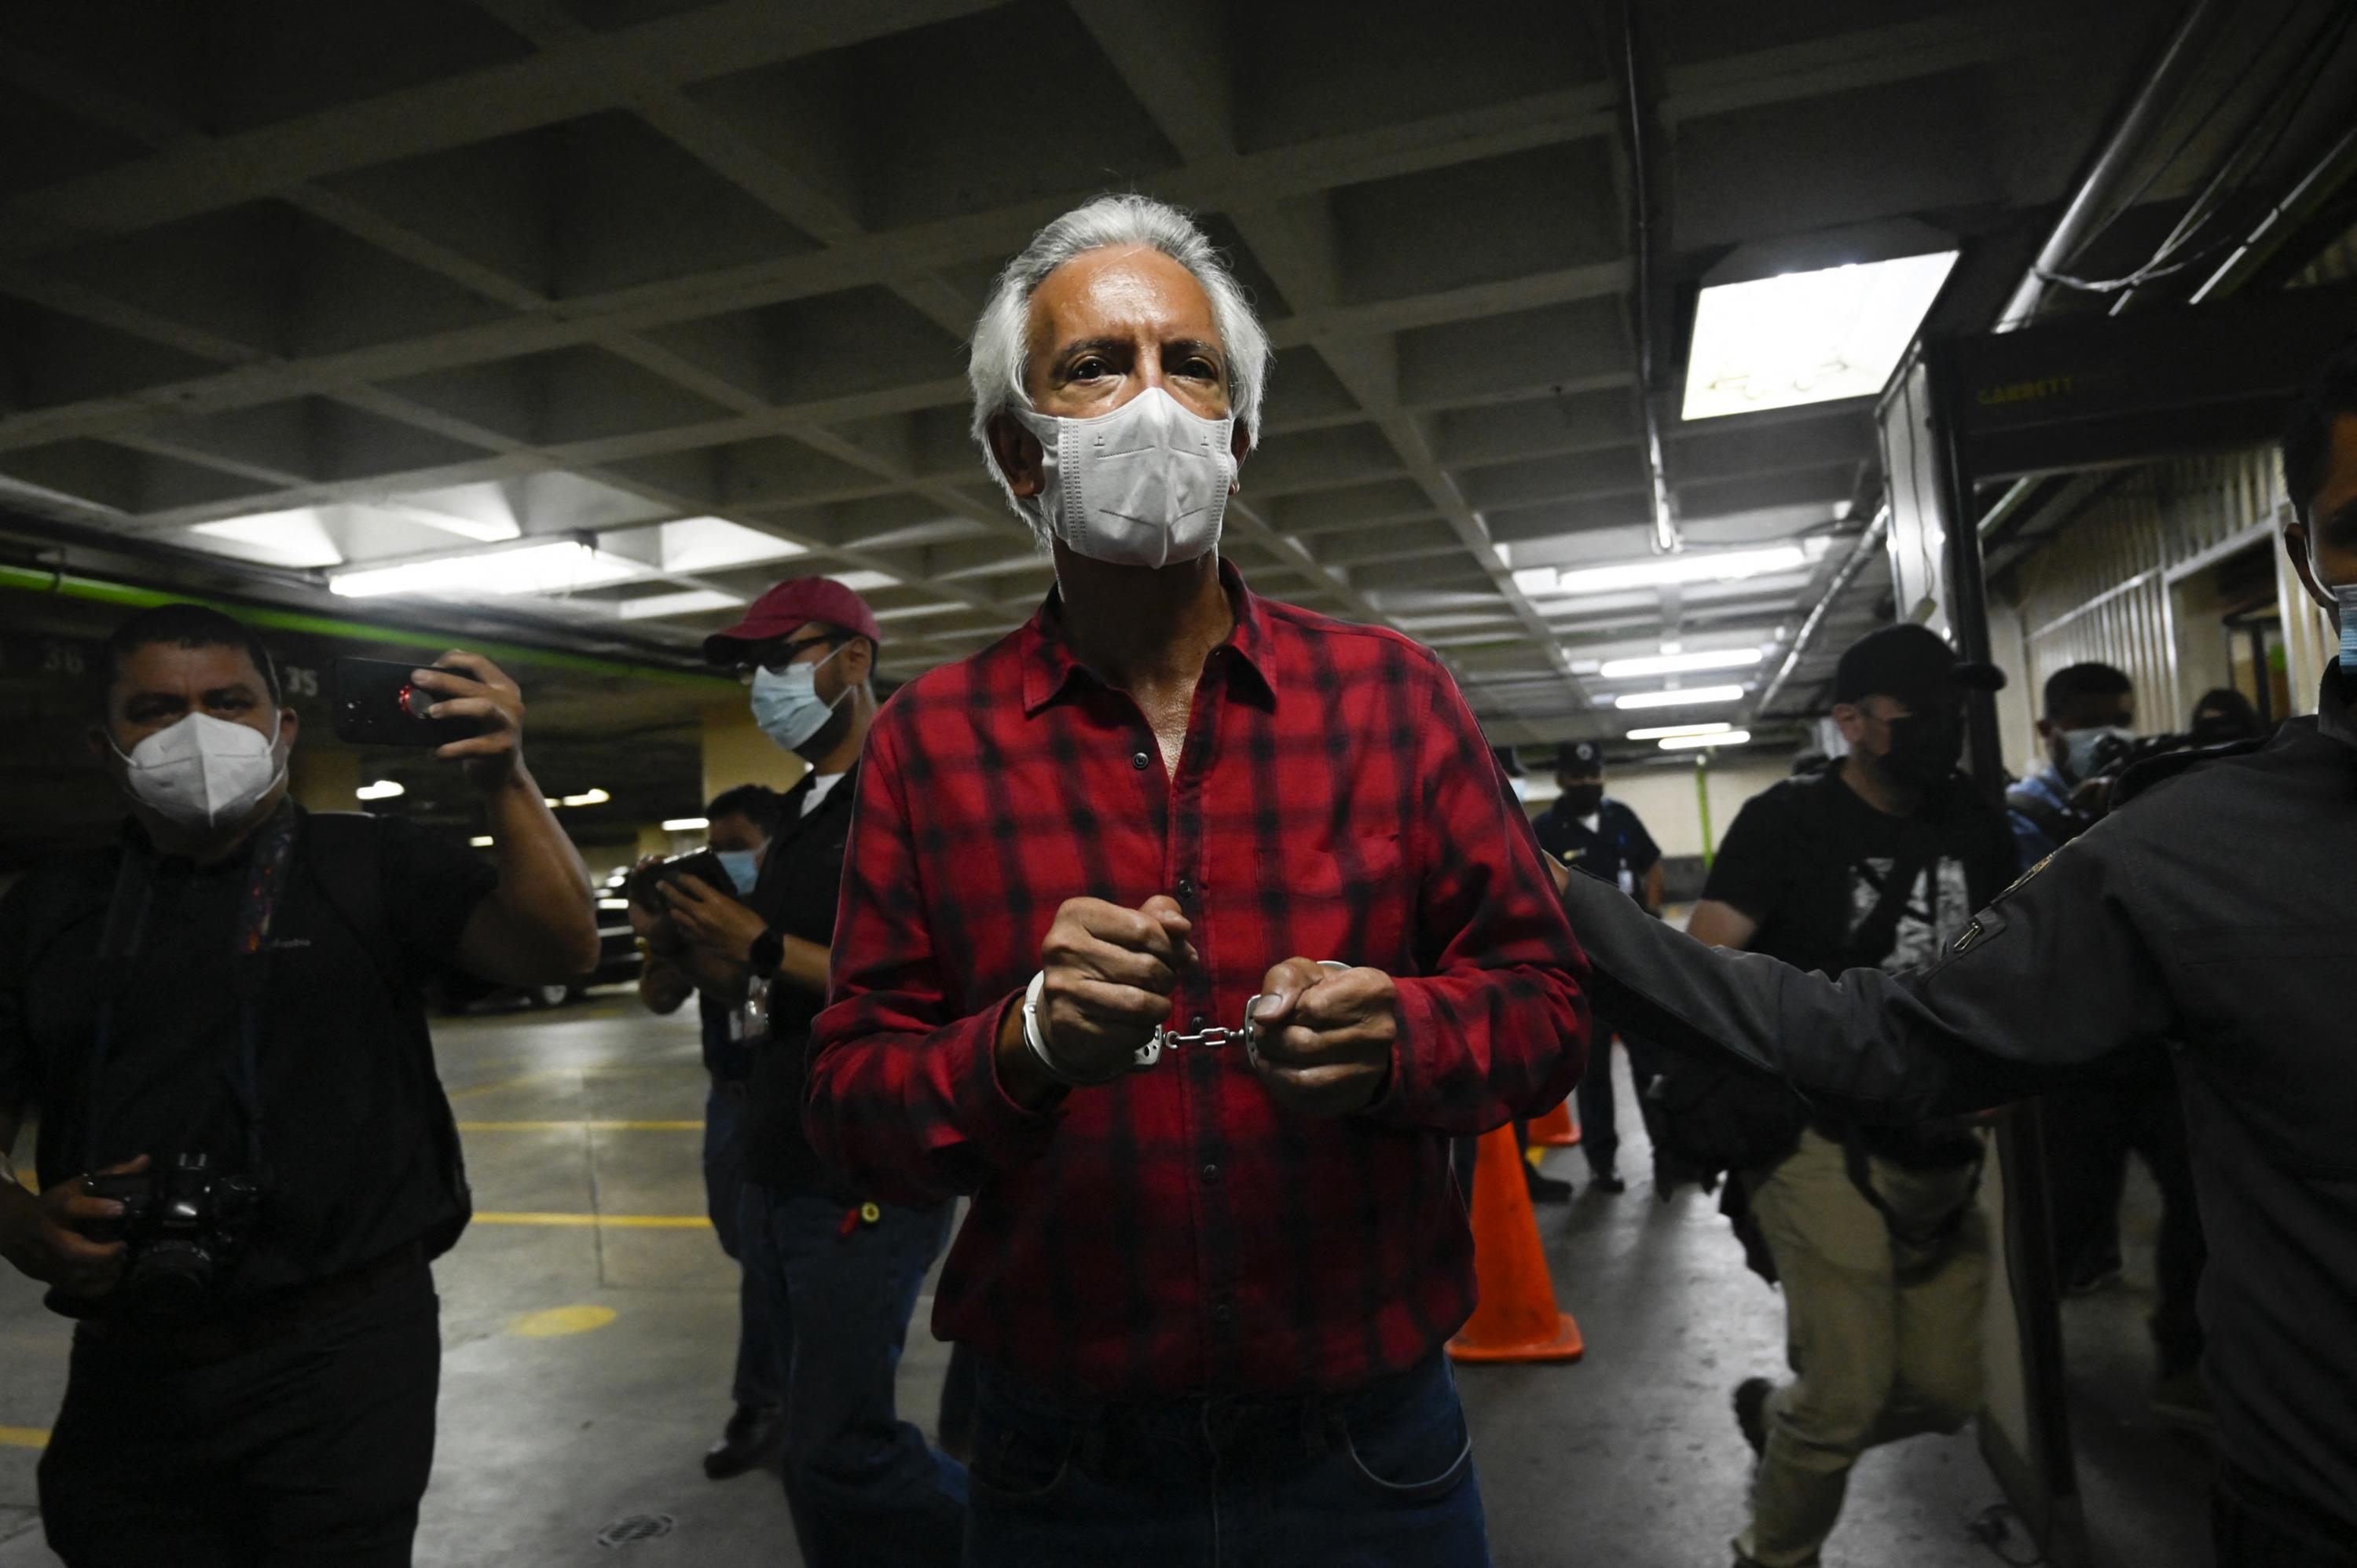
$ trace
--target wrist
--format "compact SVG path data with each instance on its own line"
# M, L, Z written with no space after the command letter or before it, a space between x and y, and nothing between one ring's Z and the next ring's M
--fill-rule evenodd
M756 975L774 975L782 966L784 955L784 936L775 926L766 928L750 940L744 958Z
M496 806L511 801L533 806L546 812L545 797L518 752L500 756L468 758L468 776L490 805Z

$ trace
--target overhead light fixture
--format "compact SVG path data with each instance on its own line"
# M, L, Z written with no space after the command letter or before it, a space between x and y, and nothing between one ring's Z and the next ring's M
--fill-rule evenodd
M1950 248L1932 253L1850 263L1704 286L1699 294L1681 416L1689 421L1877 394L1915 336L1959 256Z
M1638 588L1736 580L1801 569L1824 549L1820 541L1738 551L1690 551L1602 566L1583 568L1534 567L1515 572L1516 585L1534 598L1603 593Z
M1626 732L1626 738L1631 741L1659 740L1672 737L1723 735L1732 731L1733 725L1725 722L1713 722L1642 727Z
M509 550L479 552L421 559L330 575L328 585L332 593L345 596L453 594L506 596L565 592L637 578L649 570L643 565L570 540Z
M663 831L675 832L702 831L709 827L708 819L699 816L670 819L662 821L660 825Z
M713 590L693 590L674 593L643 596L618 601L613 607L619 617L627 619L661 618L685 616L738 607L747 602L741 596Z
M405 788L395 780L381 779L357 788L355 792L357 799L363 800L376 800L398 798L405 794Z
M586 791L562 797L559 803L565 808L581 808L608 803L611 799L609 793L601 788L593 788Z
M1725 733L1662 737L1657 743L1660 748L1669 750L1741 746L1748 743L1751 737L1747 730L1729 730Z
M479 848L486 848L494 846L495 840L490 835L477 835L470 838L468 842L470 847Z
M1762 662L1763 652L1757 648L1709 651L1669 652L1660 655L1604 661L1598 672L1604 680L1676 674L1748 667Z
M1746 688L1738 684L1674 689L1620 695L1614 700L1614 706L1624 710L1704 704L1738 701L1744 695Z

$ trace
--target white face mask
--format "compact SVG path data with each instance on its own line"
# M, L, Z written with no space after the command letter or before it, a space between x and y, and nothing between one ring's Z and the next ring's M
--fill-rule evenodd
M272 737L251 726L193 712L170 725L144 738L128 753L113 748L125 764L124 788L133 798L171 822L191 828L213 829L242 822L282 779L285 768Z
M1215 549L1237 464L1231 448L1234 418L1209 420L1193 413L1160 387L1149 388L1113 413L1087 420L1009 411L1041 441L1044 487L1036 503L1048 528L1077 554L1114 564L1157 567L1198 558Z
M2134 731L2125 726L2097 726L2061 732L2064 754L2059 766L2065 779L2076 782L2092 777L2097 767L2097 754L2107 740L2125 744L2134 740Z
M816 736L848 693L848 687L831 703L818 697L815 688L816 670L842 651L847 642L818 661L789 665L780 674L761 667L754 674L750 701L757 725L783 749L795 750Z
M2357 679L2357 584L2339 585L2322 585L2335 601L2340 639L2338 659L2342 675Z

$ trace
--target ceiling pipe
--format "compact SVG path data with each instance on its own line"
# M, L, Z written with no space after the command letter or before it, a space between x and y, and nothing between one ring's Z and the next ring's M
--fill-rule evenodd
M2045 277L2070 265L2080 248L2110 217L2105 210L2126 179L2150 134L2172 109L2180 93L2204 62L2211 40L2230 9L2219 0L2191 0L2157 62L2123 112L2029 268L2000 313L1996 331L2010 331L2029 323L2035 316L2049 286Z
M1810 644L1836 601L1883 542L1890 516L1887 506L1878 510L1868 528L1860 537L1795 635L1792 649L1751 709L1754 720L1764 718L1768 708L1795 670Z
M1652 546L1657 553L1674 553L1684 548L1674 513L1654 393L1654 245L1652 198L1647 146L1646 118L1641 91L1635 0L1623 0L1621 12L1622 83L1630 149L1636 301L1634 313L1638 371L1637 392L1642 420L1652 513Z

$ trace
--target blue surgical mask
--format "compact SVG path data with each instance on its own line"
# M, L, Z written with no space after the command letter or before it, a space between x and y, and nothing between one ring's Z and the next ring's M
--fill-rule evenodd
M2357 584L2326 585L2336 603L2340 637L2339 663L2344 676L2357 680Z
M751 686L751 709L758 726L783 749L793 750L809 741L823 728L834 709L848 693L848 687L832 704L820 699L815 691L816 670L843 650L839 648L817 662L791 664L780 673L764 667L756 671Z
M2059 768L2065 778L2074 782L2090 779L2099 768L2098 752L2113 739L2124 744L2134 739L2132 729L2123 726L2100 726L2062 732L2061 737L2065 750Z
M751 850L715 851L716 856L726 872L737 894L741 897L751 895L757 882L759 872L759 852Z

